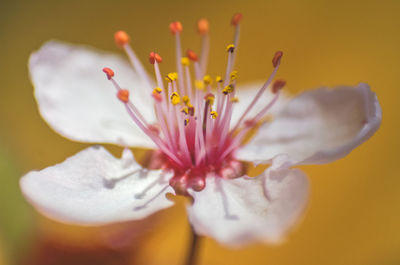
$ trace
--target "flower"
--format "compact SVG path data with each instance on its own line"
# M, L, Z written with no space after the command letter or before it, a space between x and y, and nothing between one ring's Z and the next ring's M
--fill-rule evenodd
M260 89L237 87L238 72L234 69L240 26L241 14L236 14L231 21L235 29L234 41L226 47L228 62L225 76L213 78L206 74L209 44L207 19L198 20L198 29L203 44L200 56L190 49L183 58L180 39L183 28L180 22L170 23L170 29L176 40L177 72L168 73L163 81L160 68L163 57L152 51L148 59L154 67L156 82L149 76L131 48L129 35L122 31L115 33L115 41L128 55L131 65L119 57L82 46L50 41L30 57L29 67L40 112L53 129L67 138L81 142L110 143L130 147L157 148L148 169L139 165L129 149L125 148L120 159L114 157L101 146L89 147L59 164L39 171L30 172L21 179L21 188L26 198L43 214L66 223L96 225L144 218L155 212L173 205L166 197L167 193L193 197L193 203L187 206L188 217L197 234L213 237L226 245L242 245L253 241L279 242L302 214L308 198L309 185L306 175L294 166L302 164L318 164L331 162L345 156L354 148L369 138L378 129L381 119L381 109L375 95L366 84L311 90L289 100L281 92L286 82L282 80L274 80L284 54L278 50L272 60L274 71ZM248 177L244 161L272 165L257 177ZM190 64L193 64L195 80L191 80ZM274 117L272 121L264 119L266 114ZM112 87L117 91L116 100Z

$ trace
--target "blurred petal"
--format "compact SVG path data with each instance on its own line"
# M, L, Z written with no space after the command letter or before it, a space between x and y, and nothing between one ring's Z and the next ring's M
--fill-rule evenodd
M167 185L171 174L157 170L147 170L142 168L134 161L131 152L126 149L121 159L115 158L102 147L96 146L85 149L61 163L43 170L30 172L21 179L20 184L23 194L40 212L49 217L65 223L69 223L85 225L96 225L144 218L159 210L172 206L172 202L165 198L166 193L174 191Z
M308 196L308 181L304 173L297 169L278 168L274 169L270 168L258 177L251 178L246 176L230 180L217 177L207 177L207 186L202 192L193 192L194 204L187 207L189 218L197 234L213 237L220 243L232 246L238 246L257 241L273 243L278 243L289 229L296 221L305 207Z
M239 120L243 113L255 97L257 93L263 85L263 83L252 83L250 84L246 84L238 87L236 91L236 96L239 100L233 109L231 121L231 125L235 126L237 121ZM256 104L247 115L247 119L254 117L259 112L272 100L275 95L271 93L270 89L266 89L266 90ZM274 114L278 112L284 105L288 99L283 92L278 100L268 112L267 114Z
M353 149L371 137L380 126L381 118L381 109L376 97L367 84L360 84L355 87L340 87L333 89L324 88L306 92L295 98L276 116L275 120L262 126L255 137L237 153L237 157L242 160L266 163L279 154L287 155L292 164L319 164L334 161L348 154Z
M127 113L124 106L117 98L115 89L102 71L102 67L111 67L115 72L115 78L122 87L131 90L131 99L146 119L150 122L154 121L154 115L152 107L151 89L146 86L144 80L135 74L129 64L118 56L98 51L88 47L68 44L54 41L50 41L43 45L40 50L31 55L29 63L31 78L35 88L35 95L41 115L55 131L70 139L83 142L96 142L118 144L128 146L154 147L152 141L136 126Z

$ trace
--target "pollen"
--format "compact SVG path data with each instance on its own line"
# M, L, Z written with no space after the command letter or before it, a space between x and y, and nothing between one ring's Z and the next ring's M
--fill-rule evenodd
M107 67L105 67L104 69L103 67L103 71L106 75L109 81L113 76L114 78L114 71L111 69Z
M159 54L154 52L150 52L149 56L149 60L151 64L155 64L155 62L160 63L162 62L162 58Z
M171 101L172 104L175 105L179 104L180 102L180 97L178 93L177 92L173 92L170 97Z
M216 79L217 84L218 83L222 83L223 81L223 80L221 76L217 76Z
M218 113L215 111L211 111L210 114L213 119L216 119L218 117Z
M195 80L195 87L200 90L203 90L204 88L204 81L202 80Z
M197 30L200 35L206 35L209 31L209 23L207 19L203 18L202 18L197 21Z
M205 75L203 79L204 83L207 85L211 85L212 83L212 79L210 75Z
M182 24L180 23L182 22L176 21L171 23L170 22L169 28L170 26L170 30L173 35L175 35L182 32L183 28Z
M182 57L181 60L181 64L185 66L189 66L190 62L189 58L187 57Z
M118 99L124 103L128 103L129 99L129 91L125 89L120 89L122 90L118 90L117 95Z
M231 72L230 75L230 80L233 81L237 79L238 77L238 72L239 71L235 70Z
M171 81L176 81L178 78L178 74L175 72L171 72L173 73L169 73L166 78L166 81L173 82Z
M281 51L277 51L274 56L272 60L273 67L277 67L277 66L280 62L283 55L283 52Z
M156 87L155 89L154 87L153 93L158 93L159 95L162 91L162 89L160 87Z
M190 102L190 98L187 96L183 96L182 99L183 103L187 106L191 105Z
M188 107L183 107L181 110L181 112L187 115L188 115L189 112Z
M122 47L130 42L130 38L128 34L124 31L117 31L114 35L114 37L115 41L118 46Z
M223 94L227 95L228 94L233 92L234 90L234 86L232 84L228 84L230 85L224 86L226 87L222 90Z
M227 44L226 51L232 53L233 53L234 49L235 49L235 45L233 44L229 44L228 46Z

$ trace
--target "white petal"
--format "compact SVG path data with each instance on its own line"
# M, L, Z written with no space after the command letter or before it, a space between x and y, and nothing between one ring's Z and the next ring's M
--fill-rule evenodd
M40 112L43 117L54 130L66 137L73 140L85 142L97 142L118 144L128 146L154 147L152 141L136 126L127 113L124 106L117 98L115 89L102 71L102 67L111 67L115 73L115 78L121 86L131 90L131 99L149 122L154 121L154 113L152 108L151 89L146 86L142 78L136 75L128 63L118 56L98 51L84 46L72 45L54 41L50 41L43 45L40 50L32 54L29 61L29 68L33 84L35 88L35 96L38 103Z
M132 153L126 149L121 159L117 159L102 147L96 146L85 149L61 163L39 171L33 171L21 178L20 185L24 196L44 215L62 222L83 225L98 225L115 222L145 218L155 212L173 205L165 196L168 192L173 193L173 189L169 187L168 182L172 174L156 170L149 170L143 169L134 161Z
M270 243L277 243L281 241L289 228L293 226L305 208L308 196L308 179L299 169L275 169L271 168L258 177L252 178L246 176L231 180L214 177L207 178L206 188L200 192L193 192L194 204L187 207L189 219L198 234L212 237L222 244L233 246L239 246L258 241Z
M333 89L324 88L306 92L290 101L276 117L274 121L261 127L255 137L237 153L237 157L247 161L268 162L277 155L284 154L288 156L292 164L320 164L336 160L346 155L353 149L371 137L380 125L382 113L376 95L372 92L367 84L361 84L356 87L340 87Z
M250 84L246 84L238 87L236 94L239 100L235 105L233 109L231 123L232 127L236 125L237 122L240 118L249 105L255 97L257 93L263 85L263 83L252 83ZM248 114L246 119L252 118L259 112L273 99L274 95L268 87L258 101L252 108ZM288 99L282 92L280 97L273 107L269 110L267 114L275 114L284 106Z

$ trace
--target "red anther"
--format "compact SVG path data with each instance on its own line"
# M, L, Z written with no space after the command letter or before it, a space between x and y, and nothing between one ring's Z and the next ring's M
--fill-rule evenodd
M278 92L280 90L286 85L286 81L282 80L277 80L273 83L272 88L273 89L271 89L274 94Z
M239 22L240 22L242 18L242 14L240 13L236 13L232 18L231 23L233 26L237 26Z
M130 38L128 34L124 31L117 31L114 35L114 37L115 41L118 46L122 47L126 44L130 42Z
M277 51L274 56L272 60L273 66L274 67L276 67L280 62L282 55L283 57L283 52L281 51Z
M198 57L196 53L192 50L188 49L186 52L186 56L192 61L198 61Z
M125 89L120 89L122 90L118 90L117 96L119 100L120 100L124 103L128 103L129 99L129 91Z
M153 91L152 96L157 102L161 102L162 100L162 95L160 93L154 92Z
M154 52L150 52L149 59L150 63L152 64L156 63L154 62L157 61L157 63L161 63L162 61L162 57L158 54Z
M178 33L181 33L183 29L182 24L178 21L177 21L170 23L170 25L169 26L172 34L175 35Z
M202 35L206 35L209 31L209 23L207 19L203 18L202 18L197 21L197 29L199 34Z
M103 71L106 75L109 81L113 76L114 78L114 71L111 69L107 67L105 67L104 69L103 67Z

